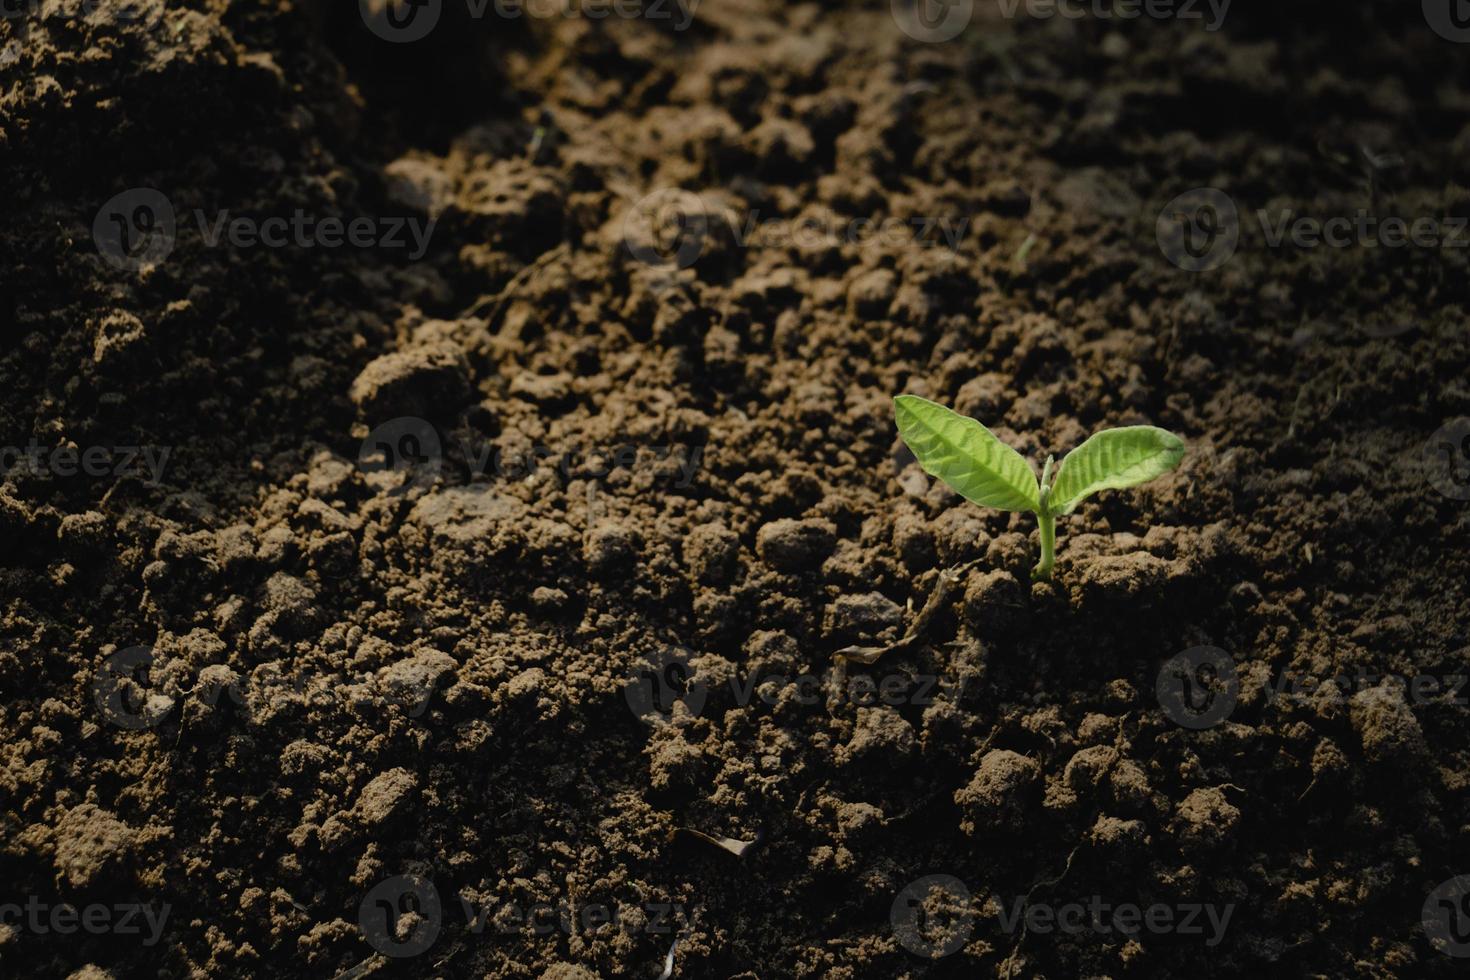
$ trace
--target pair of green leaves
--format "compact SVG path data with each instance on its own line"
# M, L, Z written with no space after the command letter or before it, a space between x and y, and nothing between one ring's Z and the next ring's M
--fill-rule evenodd
M895 399L898 430L924 470L973 503L1002 510L1032 512L1045 519L1072 512L1083 499L1101 490L1126 488L1147 482L1177 467L1184 454L1184 441L1166 430L1151 426L1130 426L1097 432L1065 457L1055 478L1048 487L1039 480L1026 460L979 422L926 399L903 394Z

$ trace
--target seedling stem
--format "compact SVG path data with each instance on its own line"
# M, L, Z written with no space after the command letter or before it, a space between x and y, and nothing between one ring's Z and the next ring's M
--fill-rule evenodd
M1033 580L1049 580L1053 569L1055 552L1055 516L1050 510L1048 505L1051 489L1050 477L1055 457L1049 454L1045 462L1039 488L1040 507L1037 514L1040 533L1041 554L1039 562L1032 572Z

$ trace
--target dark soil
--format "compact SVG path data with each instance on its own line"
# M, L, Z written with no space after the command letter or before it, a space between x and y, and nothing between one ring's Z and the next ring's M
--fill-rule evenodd
M45 0L0 23L0 166L8 181L0 251L0 445L109 450L106 474L0 460L0 912L7 903L166 909L160 930L62 930L0 913L0 975L8 977L660 977L671 949L673 977L1451 977L1465 968L1422 923L1431 892L1470 868L1470 696L1451 679L1470 673L1470 486L1422 461L1440 427L1470 413L1466 247L1271 247L1255 214L1470 217L1470 49L1436 35L1417 3L1240 5L1216 33L1193 21L1004 18L987 2L955 41L922 44L899 31L886 4L864 8L705 0L684 31L657 17L467 19L460 4L421 44L379 42L351 4ZM1037 461L1108 425L1153 422L1189 441L1181 469L1148 487L1094 497L1062 522L1055 582L1033 584L1034 519L976 508L925 477L896 438L890 396L907 390L959 407ZM1224 935L1005 928L1012 903L1087 901L1231 908ZM229 215L434 223L422 256L409 247L209 243L210 222ZM1239 250L1219 268L1188 272L1165 257L1155 227L1166 202L1195 187L1222 188L1240 209ZM1240 685L1228 717L1200 728L1176 722L1155 690L1169 658L1204 645L1229 653ZM93 220L128 188L156 188L177 214L174 247L153 262L97 244ZM902 917L910 884L936 874L964 883L958 910ZM1378 680L1388 674L1442 680L1434 697ZM122 447L169 451L158 479ZM912 636L867 666L837 652L892 643ZM692 832L759 843L738 857ZM1363 670L1340 697L1310 685ZM1309 679L1301 696L1273 696L1285 677Z

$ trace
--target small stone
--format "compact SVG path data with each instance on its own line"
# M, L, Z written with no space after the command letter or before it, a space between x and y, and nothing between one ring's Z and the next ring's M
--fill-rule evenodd
M532 592L531 599L532 607L542 614L553 614L565 609L570 600L568 594L562 589L546 586L539 586Z
M877 763L900 764L915 752L916 738L912 726L895 710L886 707L858 708L858 723L851 740L838 750L838 763Z
M369 363L352 383L349 396L365 418L378 422L394 418L430 416L455 409L470 398L472 391L469 381L470 370L462 351L455 345L443 342L391 353L377 358Z
M410 658L397 662L384 671L383 680L387 695L392 702L401 705L413 718L422 713L436 689L454 681L459 666L456 660L448 654L435 650L422 650L414 653Z
M1147 826L1139 819L1124 819L1107 815L1099 815L1088 835L1089 842L1102 853L1108 861L1116 865L1126 864L1144 851L1148 843Z
M1122 759L1109 776L1114 799L1120 806L1135 809L1141 809L1149 803L1152 793L1146 774L1135 762L1129 759Z
M364 787L357 801L355 810L363 825L371 830L380 830L405 809L417 787L417 779L405 769L396 768L377 776Z
M1038 791L1042 769L1037 761L1010 750L992 750L983 757L969 784L956 792L954 798L964 814L960 827L967 835L978 836L1014 825L1021 821Z
M827 608L825 632L843 639L873 639L889 634L896 638L897 631L903 621L903 608L897 603L878 592L841 596Z
M1239 809L1228 802L1222 790L1216 786L1193 790L1177 808L1174 831L1184 845L1207 848L1217 847L1233 833L1241 815Z
M1123 555L1104 555L1082 560L1079 581L1080 587L1086 595L1107 599L1122 600L1159 594L1170 574L1170 562L1146 552L1139 551Z
M388 198L396 204L422 212L436 218L453 199L453 180L438 164L429 160L412 157L403 157L389 163L384 169L385 189Z
M884 814L880 808L868 803L858 802L842 804L837 813L837 822L841 838L845 843L854 844L872 838L883 828Z
M563 963L557 963L547 968L540 976L539 980L600 980L597 975L578 965Z
M115 980L116 974L94 964L87 964L68 975L66 980Z
M848 296L848 310L852 315L867 318L877 318L885 316L896 292L896 281L893 271L886 269L876 269L858 276L849 287Z
M508 387L510 394L546 407L562 405L569 401L572 396L571 376L564 373L541 375L523 373L513 376Z
M1364 754L1370 762L1385 765L1406 765L1423 763L1430 755L1422 729L1410 706L1405 702L1402 687L1387 682L1377 687L1355 693L1349 703L1350 720L1362 743Z
M590 569L595 572L606 573L624 569L635 561L637 553L636 541L630 529L620 524L602 523L595 526L589 531L584 544L584 556Z
M836 528L830 521L818 518L804 520L780 519L764 525L757 534L757 551L764 561L779 570L793 572L816 568L831 554L836 545Z
M75 888L87 887L121 862L134 843L136 833L113 814L90 803L83 803L69 810L60 820L55 831L55 864L58 872Z
M505 689L505 696L509 701L533 702L538 698L545 685L545 672L540 668L533 667L520 672L507 683Z
M1117 750L1109 746L1094 746L1077 751L1063 770L1063 782L1071 789L1080 793L1092 790L1109 773L1119 756Z
M917 573L934 566L936 555L934 538L927 521L917 515L908 514L899 516L895 521L892 534L893 546L909 573Z
M690 531L684 542L684 556L691 572L697 581L712 585L720 585L729 582L737 565L739 554L739 537L732 531L718 523L698 525Z
M1028 590L1024 589L1016 576L1005 570L996 569L986 572L976 572L971 575L967 584L961 611L966 623L977 632L1002 632L1019 623L1024 617L1027 607Z

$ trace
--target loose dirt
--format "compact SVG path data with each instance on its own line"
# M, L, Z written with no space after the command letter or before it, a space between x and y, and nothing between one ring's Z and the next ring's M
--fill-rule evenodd
M1277 214L1470 217L1470 87L1464 50L1429 31L1417 4L1234 9L1219 33L1192 22L1003 18L987 3L955 41L923 44L900 32L888 9L706 1L682 31L673 17L471 19L458 4L423 43L379 42L351 4L92 5L51 0L0 24L0 157L9 181L0 255L0 424L5 446L105 451L91 474L7 460L0 498L0 904L143 905L167 919L132 933L0 924L0 974L19 977L249 976L660 977L674 940L673 977L1450 977L1462 961L1434 948L1420 920L1436 886L1470 870L1470 691L1451 690L1466 668L1469 493L1422 461L1435 431L1469 411L1464 248L1271 246ZM1034 459L1069 450L1098 427L1147 421L1181 433L1191 448L1178 472L1145 488L1095 497L1061 523L1056 581L1033 584L1034 520L973 507L923 475L896 437L889 398L906 390L958 406ZM1006 927L1013 904L1088 901L1231 908L1223 935ZM1200 272L1170 262L1156 231L1168 201L1199 186L1226 190L1241 219L1234 257ZM1224 650L1237 677L1225 717L1182 725L1166 661L1201 646ZM966 570L912 638L867 665L834 654L904 637L949 568ZM300 214L303 229L275 248L227 229ZM129 188L161 192L176 218L167 254L146 253L164 231ZM949 917L904 896L930 875L948 875ZM372 244L332 244L323 220L366 220ZM1280 682L1365 671L1341 697ZM1388 674L1444 680L1430 697L1380 679Z

